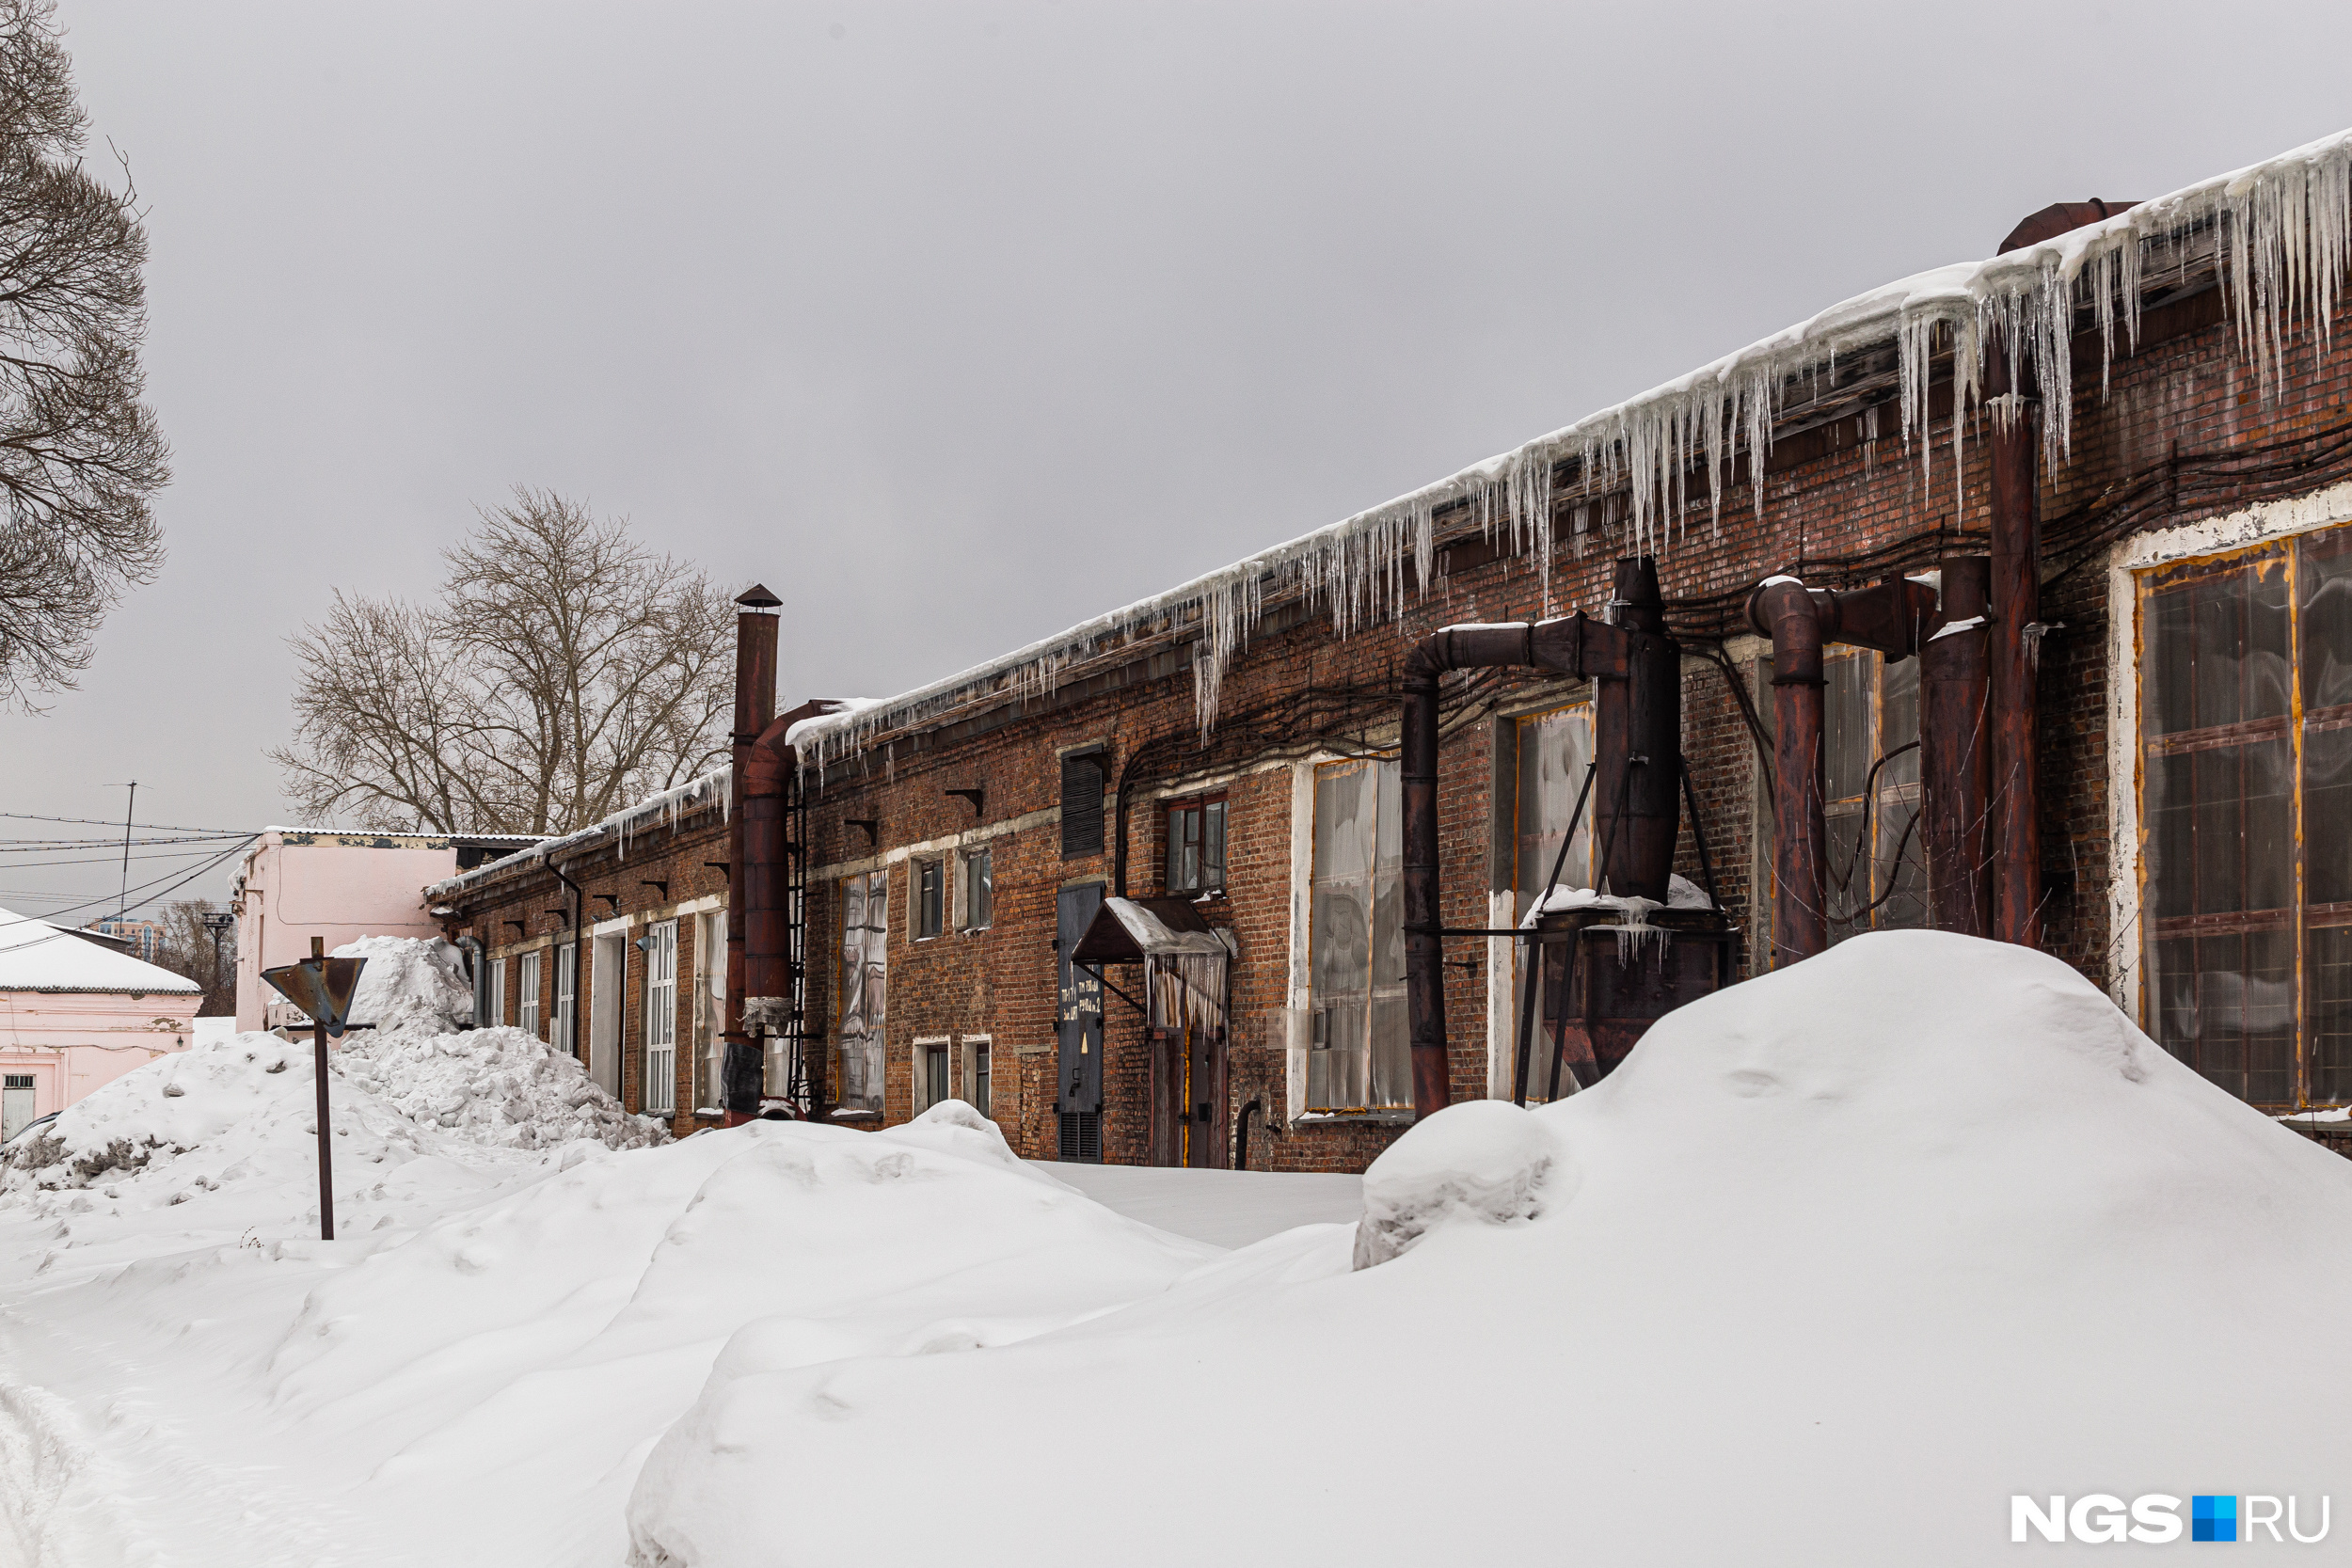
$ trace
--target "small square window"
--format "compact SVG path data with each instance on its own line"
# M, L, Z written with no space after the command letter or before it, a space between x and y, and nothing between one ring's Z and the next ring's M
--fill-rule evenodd
M1226 881L1227 801L1223 799L1182 802L1168 808L1166 890L1171 895L1209 896L1224 891Z
M943 929L944 879L942 863L936 859L915 862L916 895L914 911L916 927L914 935L917 940L937 937Z

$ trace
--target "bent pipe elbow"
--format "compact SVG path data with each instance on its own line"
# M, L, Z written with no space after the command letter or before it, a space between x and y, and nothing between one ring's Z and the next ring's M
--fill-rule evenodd
M1770 639L1774 650L1774 684L1818 684L1822 677L1822 648L1835 638L1839 621L1836 596L1825 591L1810 590L1795 578L1782 577L1768 579L1752 593L1746 605L1746 618L1753 630Z

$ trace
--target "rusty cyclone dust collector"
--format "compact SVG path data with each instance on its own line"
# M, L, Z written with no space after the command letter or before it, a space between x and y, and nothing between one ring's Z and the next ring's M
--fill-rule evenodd
M1449 1103L1442 939L1507 936L1562 955L1541 966L1553 1063L1573 1062L1580 1085L1608 1071L1658 1016L1730 981L1729 929L1719 910L1676 911L1653 926L1646 914L1666 912L1686 777L1680 744L1680 648L1666 633L1655 559L1637 555L1616 562L1610 620L1601 623L1581 614L1537 623L1455 626L1438 630L1415 646L1405 666L1402 725L1403 867L1407 995L1417 1118ZM1614 896L1609 904L1543 915L1533 932L1443 927L1441 918L1438 797L1439 677L1448 670L1525 666L1596 682L1595 763L1587 786L1601 891ZM1518 1097L1526 1098L1529 1068L1523 1022Z

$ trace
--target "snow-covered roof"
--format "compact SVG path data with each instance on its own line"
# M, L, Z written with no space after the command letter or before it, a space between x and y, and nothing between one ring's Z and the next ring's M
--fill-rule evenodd
M426 900L439 902L502 874L582 852L608 840L619 841L624 858L632 836L658 824L673 827L688 813L715 806L724 814L731 802L730 768L723 767L644 800L570 833L535 842L532 846L424 888Z
M2072 339L2086 309L2111 360L2120 325L2126 343L2136 343L2142 296L2169 277L2217 277L2265 396L2273 387L2297 319L2326 337L2352 245L2352 130L2140 204L2111 218L1997 257L1931 269L1862 293L1669 382L1394 499L873 706L807 721L794 735L804 763L819 767L884 735L930 723L962 709L1048 693L1093 659L1133 657L1136 644L1193 639L1196 707L1203 730L1214 723L1223 673L1270 602L1295 597L1327 609L1339 634L1403 613L1409 557L1416 596L1432 582L1436 513L1466 506L1470 527L1532 547L1549 601L1555 510L1565 505L1580 549L1597 501L1625 497L1633 535L1656 550L1698 499L1687 492L1692 469L1704 465L1709 514L1719 514L1740 451L1769 452L1776 424L1862 351L1897 348L1899 372L1885 389L1899 406L1899 436L1932 477L1928 393L1934 366L1947 356L1959 412L1983 409L1990 356L1999 343L2045 385L2070 385ZM2050 399L2042 434L2052 463L2064 462L2071 449L2069 400ZM1949 421L1955 458L1970 420Z
M0 990L109 993L141 995L154 993L199 995L203 989L195 982L162 968L87 941L73 932L40 920L0 909Z

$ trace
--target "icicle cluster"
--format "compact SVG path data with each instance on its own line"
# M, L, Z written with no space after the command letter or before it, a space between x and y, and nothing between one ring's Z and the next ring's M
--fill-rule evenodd
M894 701L812 725L801 743L804 765L821 767L886 731L926 722L970 704L1043 695L1090 660L1146 641L1192 639L1197 712L1203 734L1215 724L1224 675L1269 604L1295 595L1327 611L1339 635L1394 619L1433 585L1435 514L1460 505L1487 538L1505 533L1513 550L1532 548L1549 614L1555 508L1566 509L1579 553L1599 508L1623 502L1634 547L1660 553L1695 504L1694 478L1703 471L1710 520L1717 523L1743 451L1758 474L1783 411L1815 394L1841 357L1895 345L1901 440L1932 480L1929 392L1936 361L1948 356L1952 376L1951 460L1957 490L1966 431L1980 411L2005 429L2023 408L2013 396L1987 396L1994 354L2006 356L2009 385L2072 388L2071 346L2079 312L2089 309L2111 364L2119 324L2136 347L2144 287L2194 262L2215 268L2264 397L2276 393L2292 336L2310 329L2325 347L2352 249L2352 131L2002 257L1933 270L1859 296L1661 387L1415 492ZM2051 467L2071 456L2071 397L2052 396L2043 403L2042 441ZM1874 463L1878 409L1865 411L1866 456ZM1751 505L1763 515L1764 488L1751 480Z

